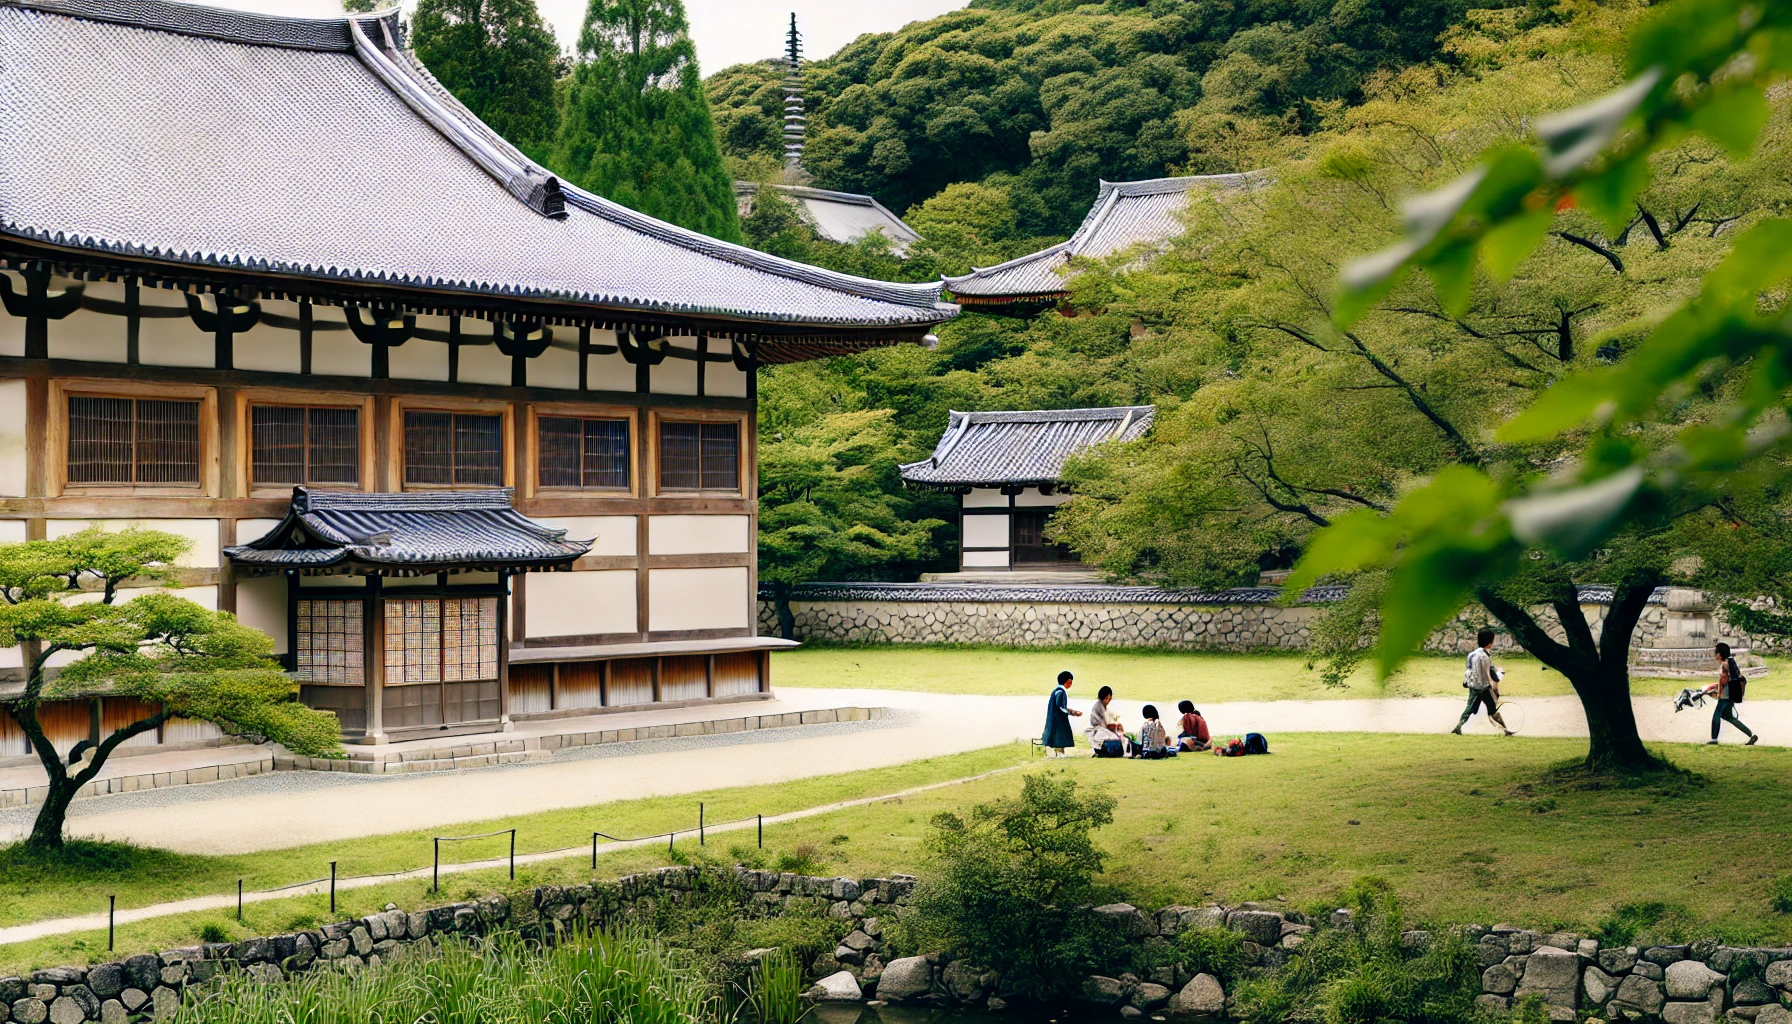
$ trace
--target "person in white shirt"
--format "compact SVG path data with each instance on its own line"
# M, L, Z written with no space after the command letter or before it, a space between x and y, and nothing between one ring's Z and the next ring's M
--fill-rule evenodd
M1457 725L1451 732L1461 736L1463 727L1483 704L1489 717L1507 736L1514 735L1497 711L1499 674L1491 662L1490 650L1495 638L1494 630L1485 628L1478 631L1476 648L1469 655L1466 663L1464 685L1469 691L1469 699Z
M1098 699L1088 713L1089 721L1085 732L1098 754L1106 741L1117 740L1121 743L1123 755L1130 756L1131 750L1118 715L1109 708L1113 698L1112 687L1104 685L1098 690Z

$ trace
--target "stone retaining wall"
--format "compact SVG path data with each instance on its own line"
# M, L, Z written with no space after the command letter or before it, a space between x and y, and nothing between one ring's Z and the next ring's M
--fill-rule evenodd
M875 999L890 1003L1001 1009L1014 994L996 973L947 955L892 957L886 926L913 892L916 878L815 877L743 868L668 867L606 883L535 888L520 907L499 896L407 913L390 904L383 913L300 932L169 950L87 967L54 968L0 980L0 1023L109 1024L164 1017L215 979L233 971L271 982L310 970L375 966L402 950L423 951L448 936L476 936L505 929L548 938L571 926L601 927L649 916L659 903L677 906L725 893L749 918L797 913L835 917L847 933L835 950L813 964L811 1000L847 1002ZM1463 928L1483 972L1479 1005L1498 1015L1532 996L1563 1024L1587 1017L1690 1024L1792 1024L1792 949L1742 948L1711 943L1603 948L1597 940L1573 933L1545 933L1501 925ZM1348 909L1318 923L1272 904L1171 906L1150 912L1121 902L1092 909L1122 942L1163 950L1186 930L1225 928L1238 932L1247 965L1273 971L1299 956L1318 929L1356 927ZM1204 1021L1227 1020L1233 1006L1219 979L1178 965L1157 967L1145 975L1089 976L1079 986L1081 999L1129 1021L1149 1015ZM1401 941L1416 952L1434 940L1431 932L1408 931Z
M844 644L968 644L1042 648L1082 642L1101 646L1219 651L1302 650L1311 643L1313 622L1340 596L1333 587L1314 590L1309 602L1281 607L1274 588L1240 588L1225 592L1181 594L1143 587L1043 586L1006 587L976 584L843 584L800 587L790 602L797 640ZM1494 620L1482 608L1471 604L1433 634L1426 648L1436 652L1465 653L1472 649L1476 631ZM1645 611L1632 639L1636 648L1683 642L1668 627L1670 612L1659 600ZM1608 590L1584 587L1582 611L1596 636L1610 607ZM781 635L774 603L763 593L758 606L758 628L763 635ZM1563 636L1552 608L1533 610L1552 636ZM1746 637L1730 636L1719 622L1712 638L1746 644ZM1509 636L1500 635L1495 648L1514 649Z

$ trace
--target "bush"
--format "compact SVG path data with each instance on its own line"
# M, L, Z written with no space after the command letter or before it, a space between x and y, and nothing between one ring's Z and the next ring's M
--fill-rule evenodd
M1021 994L1044 997L1074 983L1099 964L1116 945L1088 908L1105 900L1106 893L1095 882L1104 857L1094 844L1093 832L1112 821L1115 800L1108 794L1079 794L1076 781L1062 773L1027 775L1019 796L975 807L967 817L945 812L933 818L928 847L938 868L936 876L918 888L913 911L905 921L904 940L918 946L934 944L995 970Z
M1780 878L1774 882L1770 894L1770 905L1774 911L1783 914L1792 914L1792 874Z
M1241 933L1224 928L1187 930L1177 937L1177 945L1183 964L1190 974L1206 973L1212 975L1228 986L1239 977L1248 963L1243 947L1246 940Z

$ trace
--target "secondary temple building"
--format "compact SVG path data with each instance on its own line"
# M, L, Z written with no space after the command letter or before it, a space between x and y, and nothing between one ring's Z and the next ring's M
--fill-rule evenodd
M999 310L1008 315L1035 313L1064 303L1070 296L1067 281L1074 273L1074 260L1097 260L1136 250L1148 252L1159 249L1189 229L1185 214L1195 196L1223 194L1243 190L1262 177L1256 171L1237 174L1177 177L1127 182L1101 182L1096 200L1073 235L1066 241L989 268L975 268L968 274L944 279L954 301L968 309Z
M1072 552L1045 539L1046 520L1069 497L1062 486L1063 465L1071 455L1104 442L1137 440L1149 430L1155 415L1155 406L1030 411L950 412L948 426L929 459L899 467L903 480L910 485L960 493L960 572L969 573L1054 570L1081 568Z
M315 20L272 17L150 0L0 0L0 542L59 537L89 527L149 526L191 539L177 592L267 632L311 705L336 711L348 738L364 741L501 729L509 719L647 704L747 698L767 692L769 639L755 635L755 367L922 340L956 308L940 302L939 286L869 282L786 262L658 222L560 182L474 118L415 59L395 13ZM44 710L62 746L137 717L138 708L97 696ZM133 744L200 742L218 735L206 724L175 722ZM23 660L18 649L0 651L0 686L20 686ZM22 735L0 724L0 758L27 753Z

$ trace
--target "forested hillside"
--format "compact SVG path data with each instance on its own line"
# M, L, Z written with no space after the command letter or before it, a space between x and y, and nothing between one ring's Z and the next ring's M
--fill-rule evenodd
M808 169L821 187L873 194L900 214L955 182L984 181L1008 192L1021 236L1064 235L1075 227L1102 177L1111 180L1242 169L1262 137L1313 130L1341 103L1356 103L1373 74L1443 57L1438 40L1471 7L1493 6L1483 0L1299 0L977 0L970 7L890 33L864 36L830 57L809 63L805 77L809 117ZM706 81L723 148L735 158L777 159L782 115L781 66L767 62L725 69Z

